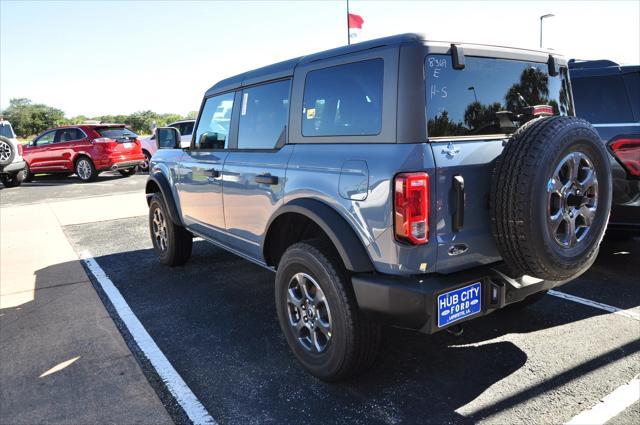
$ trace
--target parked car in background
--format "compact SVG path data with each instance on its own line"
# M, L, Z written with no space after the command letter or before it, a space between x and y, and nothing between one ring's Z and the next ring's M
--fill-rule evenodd
M293 354L309 372L329 382L360 372L373 363L380 344L382 323L434 333L512 305L520 306L542 298L546 291L579 276L594 263L606 227L611 201L610 161L597 133L587 121L574 117L566 60L555 53L471 44L430 42L412 33L354 44L278 63L222 80L206 91L190 146L182 149L177 128L159 128L156 132L160 149L153 157L146 190L149 207L149 229L155 251L163 265L183 265L191 254L194 235L275 272L275 305L282 330ZM246 297L238 292L238 309Z
M46 131L37 137L24 148L24 157L27 164L27 180L32 179L34 174L45 173L55 173L65 175L76 174L82 182L87 182L95 179L100 172L109 170L118 172L124 176L135 174L138 165L145 160L138 137L135 133L126 128L124 124L92 124L88 125L64 126Z
M620 66L616 63L608 60L584 61L570 60L569 64L576 114L592 123L607 146L610 156L613 180L613 200L609 224L610 234L633 236L640 234L640 66Z
M152 135L147 137L141 138L142 149L145 156L145 161L138 166L139 170L145 172L149 171L149 161L158 148L156 141L156 136L155 133ZM182 120L170 124L167 126L179 129L181 136L181 143L183 147L188 147L191 141L195 120Z
M26 178L26 165L23 159L23 146L17 139L10 122L4 120L0 120L0 179L5 187L14 187L20 185Z

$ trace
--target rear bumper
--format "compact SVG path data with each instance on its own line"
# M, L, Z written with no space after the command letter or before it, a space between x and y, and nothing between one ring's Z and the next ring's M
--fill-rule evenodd
M374 274L357 274L352 276L352 282L359 307L364 311L378 315L391 324L419 330L430 335L449 326L438 327L437 322L438 314L436 300L439 295L476 282L481 282L482 286L481 293L482 307L479 313L455 322L457 324L483 316L513 303L524 300L529 295L558 286L566 282L544 281L526 276L519 278L511 278L505 273L506 269L503 264L498 263L493 265L473 269L447 275L433 275L402 277Z
M113 171L125 169L129 169L138 166L141 162L142 164L143 160L136 160L130 161L132 160L128 161L125 161L113 163L110 168Z
M96 160L96 167L99 171L112 170L114 171L124 169L135 167L141 163L145 160L144 154L140 151L140 153L123 155L115 155L107 157L100 158Z
M13 162L5 166L0 166L0 173L15 173L20 171L24 169L26 165L25 161L24 160L20 161Z

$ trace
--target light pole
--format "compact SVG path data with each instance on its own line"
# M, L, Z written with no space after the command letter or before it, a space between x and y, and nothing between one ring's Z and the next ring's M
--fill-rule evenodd
M543 45L542 40L542 29L543 19L553 17L556 15L550 13L548 14L547 14L540 16L540 47L541 49Z
M474 86L470 86L469 88L468 86L468 90L473 91L474 98L476 103L477 103L477 98L476 91Z

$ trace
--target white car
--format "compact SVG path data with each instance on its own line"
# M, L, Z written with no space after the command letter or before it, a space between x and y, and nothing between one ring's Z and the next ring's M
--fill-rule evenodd
M142 171L147 172L149 168L149 161L158 148L155 136L155 134L141 139L142 150L145 156L145 161L138 166L139 170ZM189 120L183 120L172 123L167 126L173 127L179 130L181 135L181 147L188 147L191 142L191 137L194 129L195 121L191 119Z
M27 178L26 164L23 158L23 149L22 144L18 141L11 125L8 121L0 120L0 179L5 187L13 187L18 186Z

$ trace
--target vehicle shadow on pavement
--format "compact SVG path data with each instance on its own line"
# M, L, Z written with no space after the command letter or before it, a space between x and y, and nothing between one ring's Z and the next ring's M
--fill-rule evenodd
M459 338L444 332L429 336L406 330L390 329L386 331L384 349L377 364L367 374L342 383L326 384L308 375L297 363L289 351L278 325L273 296L274 274L202 241L195 241L192 258L185 267L170 268L160 265L151 249L143 249L95 257L98 263L114 283L165 355L216 420L227 423L332 423L336 422L373 423L419 422L426 423L471 423L496 411L512 406L600 367L609 362L638 350L638 343L602 356L558 376L541 386L535 386L480 411L472 419L458 414L456 410L473 400L494 384L520 369L527 360L527 354L513 343L494 339L506 334L533 332L582 320L605 313L593 308L558 309L553 302L565 302L556 298L524 309L520 312L499 312L466 324L464 334ZM162 384L152 379L162 398Z
M47 175L36 175L32 182L23 182L22 185L27 187L32 186L49 186L75 184L84 184L76 175L64 176L53 174L49 174ZM91 185L93 183L113 181L114 180L123 179L124 177L118 173L106 172L99 174L96 179L85 184Z
M36 270L34 286L23 286L3 293L3 307L0 312L0 424L69 423L128 423L167 424L170 420L123 343L117 330L111 323L79 261L70 261Z

